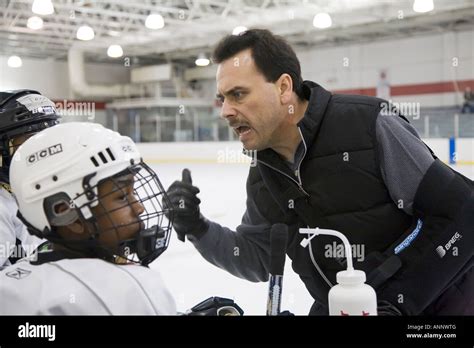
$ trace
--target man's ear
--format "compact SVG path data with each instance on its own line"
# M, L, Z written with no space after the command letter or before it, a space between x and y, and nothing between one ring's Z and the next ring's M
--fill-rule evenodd
M292 79L290 75L285 73L280 76L276 83L278 89L281 102L281 103L285 105L291 102L293 91L293 84Z

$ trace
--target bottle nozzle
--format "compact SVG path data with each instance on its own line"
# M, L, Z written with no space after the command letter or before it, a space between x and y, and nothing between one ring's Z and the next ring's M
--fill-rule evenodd
M347 261L347 270L353 270L352 253L351 247L349 242L345 235L338 231L329 229L311 228L300 228L298 233L311 235L310 237L303 239L300 243L301 246L305 248L313 238L317 235L329 235L337 237L342 240L345 249L345 253Z

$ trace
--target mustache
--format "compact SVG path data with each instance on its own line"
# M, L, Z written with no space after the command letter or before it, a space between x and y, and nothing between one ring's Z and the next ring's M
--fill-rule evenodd
M248 122L235 121L233 122L228 122L229 127L234 128L242 126L252 127L251 126Z

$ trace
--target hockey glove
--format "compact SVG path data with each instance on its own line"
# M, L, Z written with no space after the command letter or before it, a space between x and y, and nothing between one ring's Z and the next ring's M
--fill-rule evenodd
M217 297L211 297L209 298L194 306L194 307L187 311L186 315L191 316L243 316L244 312L233 300L225 298Z
M192 185L192 179L189 169L182 169L182 181L176 180L168 189L167 194L173 210L173 226L178 235L178 239L184 242L186 235L191 235L199 239L209 229L209 223L202 215L199 208L200 200L196 195L201 191L198 188ZM163 205L167 205L164 201Z

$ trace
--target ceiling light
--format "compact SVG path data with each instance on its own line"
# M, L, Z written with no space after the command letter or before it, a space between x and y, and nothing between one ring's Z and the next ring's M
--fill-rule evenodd
M27 23L27 27L34 30L38 30L42 28L43 26L43 20L41 17L35 16L31 16L33 17L28 18Z
M93 39L95 35L94 31L91 27L87 25L82 25L84 26L79 27L76 34L77 39L84 41L88 41Z
M110 45L107 50L107 55L112 58L118 58L122 56L123 54L123 50L121 46L120 45L112 44L114 45Z
M210 64L210 61L203 52L202 54L201 52L195 61L196 66L202 66L200 67L207 66Z
M319 13L314 16L313 22L313 26L317 28L322 29L328 28L332 26L332 20L329 14L322 12L324 13Z
M18 68L22 66L22 59L18 56L10 56L8 59L7 64L9 67L14 68Z
M150 29L152 29L154 30L163 28L165 24L164 21L163 17L159 14L152 14L148 15L145 22L145 26Z
M413 4L413 10L416 12L420 13L424 13L432 11L434 8L433 0L415 0Z
M54 13L54 7L51 0L34 0L33 4L32 5L32 12L36 14L43 15L49 15Z
M239 35L244 32L248 30L248 28L244 26L238 26L234 28L232 32L232 35Z

